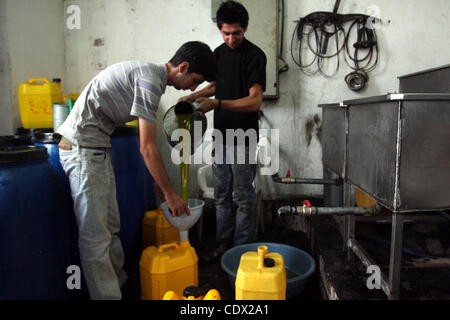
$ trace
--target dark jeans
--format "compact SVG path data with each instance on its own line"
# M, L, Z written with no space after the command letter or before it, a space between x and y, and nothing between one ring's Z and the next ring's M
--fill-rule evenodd
M219 246L229 247L255 241L256 221L256 198L253 183L256 173L257 168L256 164L249 164L249 148L245 148L245 164L238 164L235 155L234 164L230 164L230 161L226 161L230 154L230 148L226 147L223 153L223 164L213 163L214 190L216 213L217 232L216 237ZM233 199L237 206L236 214L233 211Z

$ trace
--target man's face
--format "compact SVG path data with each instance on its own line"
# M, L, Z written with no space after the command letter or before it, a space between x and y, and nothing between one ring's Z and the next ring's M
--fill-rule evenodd
M179 90L185 90L190 89L191 91L195 91L195 90L198 86L199 85L204 82L204 77L200 74L194 72L188 73L187 71L177 72L176 79L174 85L175 88Z
M242 28L242 27L239 23L235 23L231 24L223 23L221 28L220 31L224 40L228 47L232 49L236 49L237 48L241 45L244 40L244 35L247 29L248 28Z

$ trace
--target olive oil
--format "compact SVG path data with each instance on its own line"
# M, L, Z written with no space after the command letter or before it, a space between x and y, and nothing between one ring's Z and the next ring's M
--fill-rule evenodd
M180 165L181 188L181 196L184 201L188 204L189 192L189 164L187 160L189 155L184 155L183 152L190 152L190 147L191 141L189 141L189 149L184 151L184 148L180 148L181 167ZM190 130L192 114L177 114L178 123L180 129L186 129L189 133L192 130ZM183 137L180 139L184 139Z

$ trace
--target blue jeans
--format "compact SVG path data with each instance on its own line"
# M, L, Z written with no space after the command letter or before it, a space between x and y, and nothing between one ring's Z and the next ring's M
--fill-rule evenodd
M223 155L223 164L213 163L213 173L217 231L216 236L216 240L219 246L226 247L247 243L255 241L256 229L256 197L253 183L256 173L256 164L249 164L249 149L245 148L246 163L242 164L238 164L235 155L234 164L230 164L230 151L232 147L227 146L224 150ZM233 199L237 206L236 214L233 211Z
M61 164L70 182L72 196L74 204L74 211L78 225L80 258L83 272L88 288L91 299L122 299L120 287L126 282L127 276L122 268L124 263L124 254L120 240L117 235L120 229L120 218L116 196L116 188L114 174L109 149L89 149L75 146L70 150L59 150Z

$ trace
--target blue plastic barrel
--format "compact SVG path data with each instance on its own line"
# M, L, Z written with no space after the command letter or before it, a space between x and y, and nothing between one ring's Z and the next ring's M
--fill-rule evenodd
M58 144L61 140L61 136L57 133L36 133L32 139L35 145L39 146L43 146L47 148L47 151L49 155L49 159L48 160L51 165L64 182L69 188L69 181L61 165L59 158L59 151Z
M153 180L146 167L141 154L137 127L123 126L116 128L111 137L111 157L115 175L118 205L120 213L121 225L119 234L125 254L125 263L124 268L132 282L134 276L139 276L139 260L143 249L142 238L142 222L145 211L149 210L155 207L155 199L153 187Z
M17 146L0 149L0 300L7 299L69 299L69 291L66 284L68 276L66 272L68 266L73 265L73 240L70 236L71 227L70 220L72 213L68 204L60 179L47 160L48 156L46 148L39 146Z
M74 262L82 270L80 255L78 247L78 229L76 219L73 213L73 202L71 194L70 182L60 162L59 155L59 149L58 145L61 139L61 135L57 133L47 132L35 132L32 138L34 145L46 147L49 156L48 161L61 180L63 185L63 192L66 196L68 204L72 213L70 217L70 237L74 248L72 253ZM72 290L70 298L77 299L88 299L88 295L87 286L83 275L81 272L81 290Z

